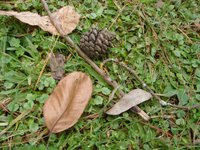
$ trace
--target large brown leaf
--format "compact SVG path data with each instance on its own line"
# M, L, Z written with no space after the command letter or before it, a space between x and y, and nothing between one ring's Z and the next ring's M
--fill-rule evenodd
M121 113L126 111L134 106L135 106L145 101L149 100L152 96L151 94L141 89L135 89L133 90L127 94L122 97L111 109L106 112L107 114L112 115L119 115Z
M59 82L53 92L45 103L43 107L43 111L45 122L49 130L53 133L57 133L67 129L71 127L77 122L84 110L92 94L92 82L90 78L84 73L80 72L74 72L69 74Z
M21 21L30 25L37 26L38 26L45 31L47 31L51 33L51 34L55 34L58 35L58 33L56 29L52 24L48 16L40 16L40 15L36 13L26 12L20 12L20 13L13 11L4 11L0 10L0 15L13 16ZM65 35L66 35L72 32L76 27L79 21L80 15L75 11L73 7L69 6L66 6L62 8L53 13L52 14L62 28Z

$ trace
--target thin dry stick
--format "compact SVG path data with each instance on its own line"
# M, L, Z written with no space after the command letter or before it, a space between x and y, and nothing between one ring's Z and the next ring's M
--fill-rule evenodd
M39 76L35 85L35 88L34 88L36 91L37 86L39 83L45 68L50 58L50 54L49 53L46 59L45 58L44 64L40 72Z
M166 102L162 100L159 96L155 94L151 88L140 78L134 70L123 63L122 63L115 59L108 59L104 61L103 60L103 65L107 62L111 61L116 63L120 65L126 69L133 74L138 81L142 84L143 88L146 88L158 101L159 99L160 104L163 106L171 106L177 108L189 110L193 109L198 108L200 107L200 104L192 106L182 106L176 105L169 103Z
M108 84L115 88L118 87L118 86L117 82L113 81L112 80L109 76L102 71L90 58L82 52L78 46L73 42L69 36L65 36L63 31L59 24L57 23L56 18L54 18L49 10L48 6L45 1L46 0L41 0L42 3L44 7L48 14L49 18L51 22L57 30L61 36L65 39L68 44L75 49L78 54L89 64L93 67L93 69L101 75ZM139 115L145 120L149 120L150 118L144 111L137 106L134 106L132 110ZM122 96L126 94L121 90L119 89L120 96Z
M179 28L177 28L188 40L188 41L191 45L193 43L191 39L190 39L186 33Z

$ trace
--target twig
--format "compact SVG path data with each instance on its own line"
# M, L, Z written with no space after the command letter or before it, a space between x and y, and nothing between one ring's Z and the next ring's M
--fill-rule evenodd
M195 105L191 106L184 106L176 105L169 103L166 102L162 100L161 102L160 100L160 104L163 106L170 106L181 109L189 110L193 109L200 108L200 104Z
M159 101L162 106L171 106L177 108L188 110L194 109L196 108L200 108L200 104L192 106L182 106L176 105L169 103L166 102L161 99L158 95L154 93L152 89L140 78L134 70L123 63L119 62L118 60L109 58L109 59L104 60L102 65L106 65L104 64L110 61L114 62L120 65L126 69L133 74L138 81L142 84L143 88L145 88Z
M100 116L99 115L98 113L94 113L96 114L91 114L83 118L88 119L95 119Z
M37 87L39 83L45 68L50 58L50 54L49 53L46 59L45 58L44 64L41 70L38 78L36 82L34 90L36 90Z
M59 33L66 41L70 46L74 48L79 55L89 64L92 66L95 71L99 73L108 84L115 88L119 86L118 85L117 82L113 81L112 80L109 76L102 71L90 58L82 52L78 46L79 45L77 45L72 41L70 37L66 35L66 37L62 29L58 24L56 20L56 18L54 18L49 10L47 3L46 4L45 0L41 0L42 3L44 7L48 14L50 20ZM139 115L145 120L149 120L150 118L144 111L137 106L134 107L134 112L135 112ZM125 93L121 90L119 90L120 96L123 96Z
M115 94L119 88L119 86L114 89L113 90L111 94L109 95L109 99L108 103L112 100L113 100Z
M151 119L159 118L170 119L174 119L176 117L172 115L162 115L160 116L151 116Z
M191 39L190 39L186 33L179 28L177 28L188 40L188 41L191 45L193 43Z

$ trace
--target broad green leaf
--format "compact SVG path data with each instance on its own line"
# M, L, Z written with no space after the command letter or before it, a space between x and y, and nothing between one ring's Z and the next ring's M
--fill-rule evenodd
M186 124L184 119L182 118L178 119L176 121L177 126L178 125L185 125Z
M31 100L29 100L29 101L23 104L23 108L26 108L24 109L29 110L33 108L34 104L35 103Z
M15 47L20 47L20 40L16 38L14 38L14 37L10 39L9 42L10 46Z
M132 46L131 45L130 43L126 43L125 48L129 51L130 51Z
M105 87L102 88L102 93L106 95L108 95L112 92L111 91L109 88Z
M195 73L197 77L200 77L200 69L198 69L200 68L196 69Z
M178 118L183 118L185 115L185 111L181 110L177 110L177 112L176 113Z
M179 89L177 94L179 101L179 105L186 105L188 102L189 98L187 94L185 89Z
M178 50L174 50L176 51L173 51L175 55L175 56L180 57L181 55L180 51Z
M196 94L196 99L200 101L200 94Z
M30 101L34 101L37 97L38 96L31 93L28 93L26 97L27 100Z
M93 99L92 104L95 105L102 105L103 103L103 98L99 96L97 96Z
M37 101L42 104L44 104L44 102L48 99L49 95L47 94L42 94L38 99L37 97Z
M29 124L29 128L31 131L32 132L36 132L39 128L38 124L33 122L34 123Z
M5 81L4 86L6 89L11 89L14 85L14 83L10 82L6 82Z
M171 86L167 86L164 91L163 94L164 92L163 96L170 97L175 95L179 92L177 90L172 88Z
M15 103L17 102L12 102L10 103L9 103L7 107L8 107L9 111L14 112L18 110L19 108L19 104Z
M98 17L102 16L104 9L102 6L97 10L96 14Z

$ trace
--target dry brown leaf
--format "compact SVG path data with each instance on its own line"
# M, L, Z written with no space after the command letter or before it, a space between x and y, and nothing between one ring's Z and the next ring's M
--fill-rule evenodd
M61 54L57 53L56 54L52 53L50 55L50 62L51 74L54 79L58 80L62 79L63 76L65 72L64 69L65 60L65 56Z
M111 109L106 112L107 114L112 115L117 115L121 114L121 113L126 111L134 106L135 106L145 101L149 100L152 96L151 94L141 89L135 89L133 90L121 98Z
M79 72L74 72L69 74L59 82L53 92L45 103L43 107L43 113L46 125L51 132L53 133L57 133L67 129L71 127L77 122L84 110L92 94L92 82L90 78L85 73Z
M50 32L51 34L58 35L58 33L55 27L52 25L50 20L48 16L41 16L35 13L27 12L20 12L20 13L13 11L1 11L0 9L0 15L13 16L23 22L29 24L29 25L38 26L44 30ZM73 7L69 6L66 6L62 8L53 13L52 14L56 20L62 28L65 35L69 34L70 33L75 29L79 21L80 17L80 15L75 11Z

